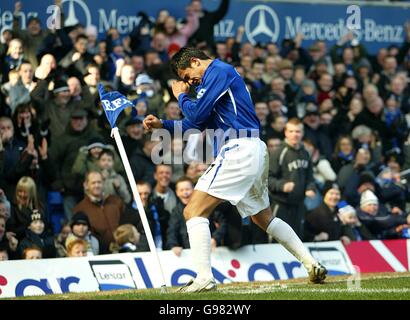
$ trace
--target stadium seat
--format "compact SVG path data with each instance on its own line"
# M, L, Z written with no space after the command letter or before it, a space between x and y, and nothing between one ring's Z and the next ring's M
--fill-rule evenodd
M54 234L58 234L60 232L62 225L62 221L65 219L63 203L63 198L60 192L54 191L49 191L47 197L47 206L49 214L51 218L51 223L53 228Z

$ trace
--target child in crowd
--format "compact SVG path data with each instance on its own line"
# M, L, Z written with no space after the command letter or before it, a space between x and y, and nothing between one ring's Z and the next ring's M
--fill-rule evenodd
M91 228L90 222L88 216L84 212L80 211L74 215L72 219L71 226L72 234L68 235L67 239L65 243L68 249L68 244L72 241L76 239L81 239L87 242L87 256L99 255L100 247L98 239L92 235L90 230Z
M42 259L42 251L39 247L35 246L31 246L24 249L22 256L22 259L30 260L33 259Z
M87 241L80 239L75 239L67 244L67 257L86 257L87 255L87 249L88 245Z
M130 224L125 224L119 226L114 232L113 234L115 241L110 248L113 253L120 252L118 253L131 252L139 252L138 243L139 245L141 234L137 231L136 227Z
M108 149L104 149L99 155L98 161L98 165L104 178L103 192L105 196L112 195L116 195L122 198L124 202L128 204L131 200L131 195L128 189L127 184L122 176L115 171L114 166L114 162L115 156L112 150Z
M53 237L48 236L45 230L44 216L38 209L33 209L31 216L31 221L26 231L26 236L21 242L19 247L21 255L23 255L25 249L34 246L36 246L41 249L43 258L56 258L56 250L54 245L54 241Z

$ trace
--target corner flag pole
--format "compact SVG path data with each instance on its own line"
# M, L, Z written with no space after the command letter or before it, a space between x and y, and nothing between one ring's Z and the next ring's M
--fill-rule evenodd
M124 148L122 140L117 127L113 127L111 133L111 137L114 137L119 150L120 156L124 166L127 176L129 182L132 190L134 200L135 200L147 238L150 250L157 264L162 277L161 291L164 292L166 285L164 274L161 265L157 250L156 249L151 231L146 215L141 199L139 195L134 177L130 166L129 161Z

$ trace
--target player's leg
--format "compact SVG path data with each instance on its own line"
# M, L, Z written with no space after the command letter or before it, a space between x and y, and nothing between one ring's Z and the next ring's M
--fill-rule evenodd
M223 200L212 196L202 191L194 190L190 200L184 210L184 215L186 222L190 245L192 260L197 273L195 281L182 288L182 292L196 292L208 290L215 288L215 282L212 275L210 258L211 252L211 237L208 217L219 203L220 204Z
M274 238L277 242L281 244L301 262L307 270L309 275L310 281L314 283L322 283L326 276L327 270L317 262L305 247L300 239L291 227L284 221L277 217L273 217L270 207L267 208L259 212L258 214L251 216L252 221Z

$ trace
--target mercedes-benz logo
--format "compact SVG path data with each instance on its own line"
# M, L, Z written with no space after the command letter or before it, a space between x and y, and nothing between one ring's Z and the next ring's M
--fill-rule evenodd
M66 26L72 26L77 24L80 23L79 19L78 19L76 14L75 3L76 3L78 7L79 5L84 13L86 20L84 26L86 27L92 24L91 14L90 11L88 7L83 1L84 0L63 0L61 5L64 5L64 3L68 2L68 11L64 12L68 12L67 17L64 24Z
M257 5L252 8L248 13L245 19L245 30L247 37L251 44L256 44L255 38L260 35L264 35L269 38L271 42L276 42L278 38L280 26L278 17L274 10L268 6L264 5ZM256 27L255 23L251 23L257 19ZM255 19L254 16L258 16ZM251 27L253 24L254 28Z

